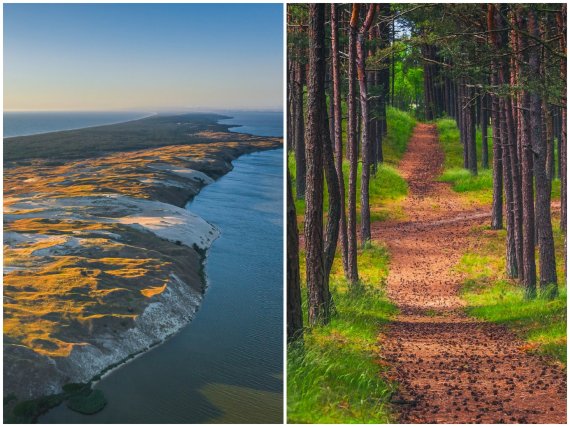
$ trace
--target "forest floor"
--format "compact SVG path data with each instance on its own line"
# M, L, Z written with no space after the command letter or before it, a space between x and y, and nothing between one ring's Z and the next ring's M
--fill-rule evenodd
M489 207L469 202L459 194L452 191L449 184L438 181L445 157L439 144L435 125L419 123L416 128L398 170L409 183L409 194L402 204L405 219L373 223L373 240L385 241L391 257L387 287L388 297L398 306L400 313L378 337L382 347L379 363L387 366L389 379L397 381L401 387L392 400L402 423L566 423L566 372L562 365L545 356L527 352L527 345L504 326L478 320L465 315L465 303L460 294L463 277L455 268L464 252L482 244L472 229L489 221Z

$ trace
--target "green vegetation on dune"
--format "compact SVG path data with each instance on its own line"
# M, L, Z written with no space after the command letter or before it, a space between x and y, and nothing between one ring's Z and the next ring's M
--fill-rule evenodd
M379 375L377 336L382 327L395 313L396 309L385 296L383 284L388 273L388 254L386 248L375 243L358 253L359 271L362 282L356 289L350 289L343 275L341 257L336 256L331 275L331 288L336 312L329 325L305 329L304 346L289 345L287 358L288 418L289 423L386 423L391 421L389 408L387 403L396 386ZM303 312L307 313L306 301L303 301ZM301 253L301 264L305 258ZM305 272L303 264L300 271Z
M441 181L450 183L454 191L464 194L468 200L478 202L484 204L492 203L493 175L492 169L482 169L481 162L481 150L482 140L481 131L478 127L476 134L477 157L478 163L478 175L474 176L466 169L463 168L463 147L460 141L460 135L459 130L454 119L446 118L437 120L437 127L440 143L444 152L445 157L444 164L444 170L440 178ZM488 127L489 166L492 168L493 156L493 151L492 128ZM552 199L560 199L560 179L555 179L552 183Z
M566 336L567 306L564 270L564 238L558 226L558 221L553 221L557 261L557 270L559 281L559 296L552 300L540 297L532 300L525 299L522 287L513 281L505 279L505 265L504 256L505 230L496 231L477 228L474 232L481 243L478 248L463 255L457 269L466 274L462 295L468 304L467 313L483 320L506 325L528 343L528 349L549 355L566 364Z

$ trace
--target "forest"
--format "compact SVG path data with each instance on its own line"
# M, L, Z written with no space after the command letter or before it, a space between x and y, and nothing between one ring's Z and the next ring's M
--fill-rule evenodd
M331 4L288 4L287 9L287 388L288 422L305 423L431 423L566 423L566 4Z

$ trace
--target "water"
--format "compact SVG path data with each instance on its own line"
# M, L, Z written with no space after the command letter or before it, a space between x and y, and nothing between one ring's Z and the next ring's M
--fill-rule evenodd
M283 112L265 111L228 111L222 113L233 117L230 119L220 120L219 124L235 124L240 126L230 128L230 132L235 132L263 136L283 137Z
M203 190L187 208L218 226L223 233L209 250L206 266L208 286L203 303L194 320L171 339L105 377L95 386L104 392L109 402L106 408L98 414L86 416L70 411L63 404L39 419L43 423L270 423L282 423L283 403L283 221L282 207L283 149L248 154L234 161L234 170Z
M88 127L102 125L119 123L141 118L151 115L149 113L135 112L3 112L3 138L9 137L29 135L50 132L83 128Z

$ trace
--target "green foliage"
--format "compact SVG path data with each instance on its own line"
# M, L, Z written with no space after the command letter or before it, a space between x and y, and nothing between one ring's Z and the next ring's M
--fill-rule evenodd
M518 335L529 343L528 348L552 356L565 364L567 359L566 350L566 340L567 304L566 289L565 285L559 285L559 295L554 299L550 300L542 296L532 300L525 299L524 291L518 284L505 279L505 268L504 253L505 231L475 230L481 244L476 251L464 254L457 268L461 272L465 273L466 277L463 288L463 296L468 304L467 313L473 316L488 321L506 325L514 330ZM563 235L556 224L554 230L559 284L565 284L563 263L564 255Z
M441 181L451 183L454 191L461 193L465 193L469 200L475 201L486 204L492 203L493 179L492 169L481 169L481 148L482 140L480 128L476 131L476 139L478 162L479 167L477 176L473 176L468 170L463 168L463 147L460 141L460 134L454 119L446 118L442 118L437 121L437 126L440 143L444 152L445 157L444 162L444 171L440 178ZM560 199L560 180L554 179L552 182L552 199ZM493 157L492 146L492 128L488 127L489 163L490 168L492 168Z
M412 135L416 124L416 120L410 114L392 107L388 107L386 112L387 126L387 134L383 142L383 152L385 162L392 165L397 165L405 152L409 141Z
M396 308L387 300L382 286L388 273L388 254L385 247L372 244L368 248L359 251L358 261L362 282L359 286L350 289L343 277L341 261L339 255L335 260L331 277L331 289L336 311L329 325L306 329L303 345L293 344L288 347L287 385L288 389L288 421L292 423L386 423L391 421L388 403L391 394L396 386L387 382L379 373L377 336L382 326L395 314ZM303 312L307 313L305 297Z
M68 408L72 410L86 415L90 415L100 411L105 407L107 401L103 394L102 390L93 390L89 395L82 394L76 395L68 399L67 404Z

